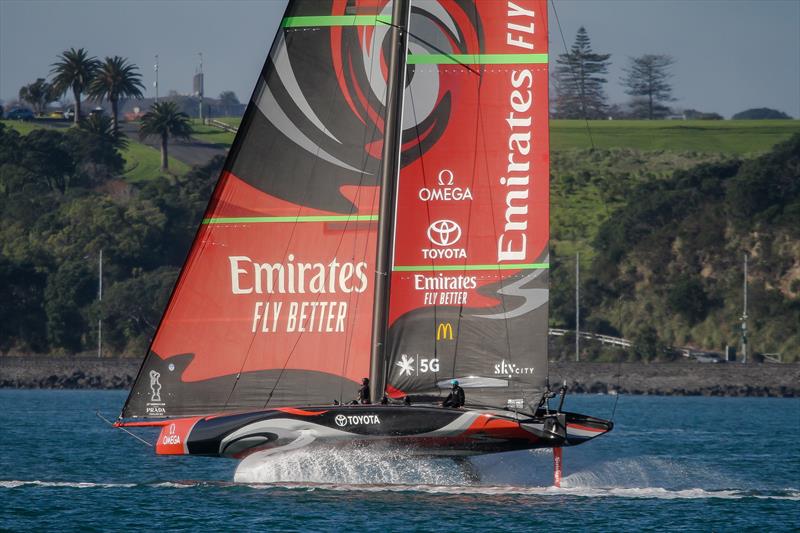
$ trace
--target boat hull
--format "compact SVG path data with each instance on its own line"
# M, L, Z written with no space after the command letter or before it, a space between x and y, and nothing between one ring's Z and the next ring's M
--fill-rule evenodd
M156 453L164 455L194 455L242 458L254 453L269 450L278 452L318 443L335 446L364 446L380 444L407 448L409 452L424 455L457 456L475 455L529 449L575 446L609 431L614 427L611 422L574 413L559 413L539 411L536 416L501 410L474 408L453 409L433 406L363 405L342 405L298 408L278 408L240 413L159 421L162 429L156 444ZM120 424L127 426L154 424L131 422Z

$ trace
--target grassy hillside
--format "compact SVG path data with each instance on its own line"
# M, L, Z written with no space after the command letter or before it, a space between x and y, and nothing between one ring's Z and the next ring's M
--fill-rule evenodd
M553 151L591 148L590 134L596 148L629 148L644 151L662 151L740 154L749 154L767 151L778 142L788 139L793 133L800 133L800 120L726 121L589 121L587 130L587 123L579 120L554 120L550 122L551 134L551 147Z
M192 125L194 131L192 135L194 138L204 142L213 144L225 148L229 148L233 142L235 134L216 127L201 124L195 121ZM238 126L239 118L229 119L227 121L236 121L236 125Z
M579 120L550 120L551 150L557 152L574 149L588 149L592 147L604 149L617 148L628 148L643 151L661 151L736 154L742 155L767 151L778 142L786 140L794 133L800 133L800 120L682 121L645 121L641 120L615 121L589 121L587 130L587 122ZM208 126L198 126L196 138L229 147L233 140L233 134ZM239 126L240 117L225 117L216 119L234 126Z
M128 146L121 152L125 162L124 177L127 181L134 182L152 179L160 175L160 150L142 143L135 137L128 137ZM0 120L3 125L25 135L38 128L52 128L54 124L40 121L31 121L27 122L7 120ZM169 161L169 174L175 176L183 176L191 169L185 164L170 156ZM62 123L59 130L63 131L68 127Z
M721 351L726 344L737 346L742 299L742 255L750 256L749 284L750 352L780 353L788 361L800 359L800 163L800 134L756 158L625 150L619 149L555 153L553 164L552 196L551 325L574 327L574 252L581 250L582 329L622 335L646 346L643 352L663 354L662 346L678 345Z
M164 174L160 169L161 159L160 150L130 139L127 147L121 151L122 155L125 160L124 178L130 182L136 182L150 180ZM169 157L169 169L167 173L174 176L183 176L190 170L189 166L179 160Z

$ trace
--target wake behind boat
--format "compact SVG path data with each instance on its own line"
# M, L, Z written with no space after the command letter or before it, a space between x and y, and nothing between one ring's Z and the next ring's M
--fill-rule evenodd
M466 455L575 445L611 430L611 422L560 410L551 411L547 369L549 198L547 7L545 0L450 2L395 0L332 1L296 0L290 2L188 257L117 426L162 426L156 452L242 458L257 452L295 448L313 443L393 442L427 455ZM455 408L438 404L454 379L466 390L466 404ZM369 375L373 405L344 405L355 397L358 382Z

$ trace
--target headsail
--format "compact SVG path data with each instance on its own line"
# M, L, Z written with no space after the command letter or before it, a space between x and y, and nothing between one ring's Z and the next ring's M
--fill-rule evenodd
M383 132L386 77L382 43L388 18L381 14L385 1L294 0L290 3L202 223L144 363L123 410L123 417L158 417L218 413L255 408L328 402L353 398L360 378L369 375L369 335L372 312L379 169Z
M504 406L509 398L532 400L547 376L549 163L547 49L547 6L545 0L450 2L412 0L406 94L403 103L403 164L398 183L389 320L387 379L389 394L436 393L457 377L466 388L470 402Z

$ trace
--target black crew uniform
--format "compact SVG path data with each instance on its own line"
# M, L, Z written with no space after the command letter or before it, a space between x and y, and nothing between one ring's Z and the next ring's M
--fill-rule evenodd
M371 404L371 399L369 383L365 380L360 388L358 392L358 402L361 404Z
M444 401L442 405L445 407L452 407L457 408L463 406L465 402L465 394L462 388L458 384L454 384L450 393Z

